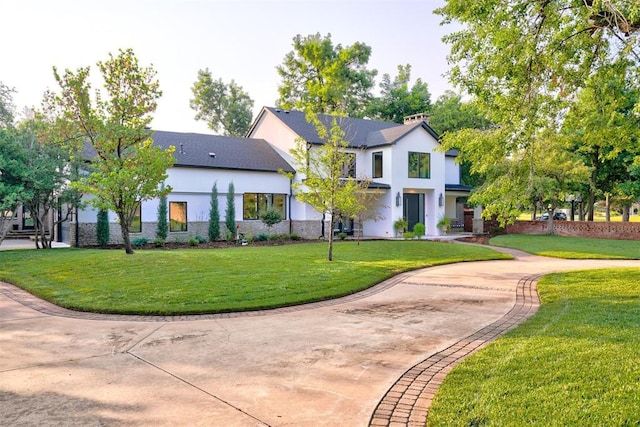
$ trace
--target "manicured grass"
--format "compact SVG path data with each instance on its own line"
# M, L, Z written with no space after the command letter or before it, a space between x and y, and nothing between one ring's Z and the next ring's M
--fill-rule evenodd
M640 241L634 241L569 237L550 235L501 235L490 239L490 245L513 248L537 255L571 259L640 259Z
M433 402L428 419L428 426L514 426L525 425L550 426L635 426L640 424L640 296L638 291L640 269L610 269L549 275L539 281L539 290L543 304L537 314L523 325L461 363L445 379Z
M211 313L271 308L327 299L350 294L369 287L400 272L433 265L472 260L505 259L504 255L486 248L425 241L366 241L357 246L354 242L339 242L335 243L334 262L326 261L326 243L309 243L267 247L242 247L222 249L146 250L127 257L122 250L97 250L59 249L43 251L0 251L0 279L17 285L38 296L62 306L79 310L109 313L176 314Z

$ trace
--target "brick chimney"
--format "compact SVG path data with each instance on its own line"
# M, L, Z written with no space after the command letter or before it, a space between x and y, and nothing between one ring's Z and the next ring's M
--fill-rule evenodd
M406 125L412 124L424 121L428 124L429 122L429 115L426 113L420 113L409 116L407 116L403 118L405 126Z

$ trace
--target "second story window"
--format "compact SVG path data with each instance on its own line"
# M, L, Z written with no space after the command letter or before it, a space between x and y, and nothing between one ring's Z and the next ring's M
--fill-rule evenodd
M430 153L410 152L408 154L408 178L430 178Z
M380 152L376 152L372 153L372 178L381 178L383 175L383 154L380 150Z

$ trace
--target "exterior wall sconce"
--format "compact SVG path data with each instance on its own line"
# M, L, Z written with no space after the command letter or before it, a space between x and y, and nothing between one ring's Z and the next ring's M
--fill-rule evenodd
M395 202L396 200L396 205L398 208L401 204L401 196L399 192L397 192Z
M440 193L439 196L438 201L439 207L443 207L444 205L444 198L442 193Z

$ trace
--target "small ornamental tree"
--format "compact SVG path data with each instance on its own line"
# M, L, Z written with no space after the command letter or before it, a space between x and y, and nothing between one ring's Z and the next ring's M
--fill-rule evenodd
M212 188L210 206L209 219L208 230L208 234L209 240L213 242L220 237L220 217L218 203L218 198L217 183L214 183Z
M168 231L168 218L167 197L163 194L160 198L157 213L157 222L156 237L163 240L163 241L167 239ZM161 187L162 190L164 190L164 183Z
M323 143L316 146L310 146L306 141L300 140L296 141L296 145L291 151L298 172L304 176L303 180L293 182L292 186L297 200L308 204L321 213L329 215L329 232L327 260L332 261L333 257L333 234L334 224L339 215L352 216L358 209L357 193L363 189L354 177L343 177L346 166L350 164L352 157L345 151L349 144L345 139L345 133L338 124L339 116L328 116L324 122L312 113L307 113L307 122L315 127L319 138ZM284 174L292 180L293 174Z
M153 144L152 133L148 128L161 93L154 68L140 66L132 50L120 50L118 56L110 55L108 60L98 63L98 68L102 75L104 92L92 90L88 67L81 68L74 72L67 70L62 74L54 67L54 76L60 87L60 94L48 93L45 97L46 110L55 112L61 129L67 131L67 140L76 142L75 152L91 153L86 169L88 173L70 185L75 189L96 196L88 202L98 209L109 209L117 215L126 254L134 254L129 233L133 218L140 202L167 194L172 190L168 186L161 190L160 184L167 179L167 169L174 164L173 145L166 150Z
M234 186L233 182L230 182L228 188L227 197L227 201L225 215L226 213L225 224L229 232L235 237L236 232L235 211L235 195Z
M110 237L109 222L108 210L100 209L97 214L97 242L99 246L105 247L109 242Z
M272 226L281 222L283 218L281 212L278 210L273 208L269 208L260 215L260 219L267 227L269 236L271 234L271 230Z

